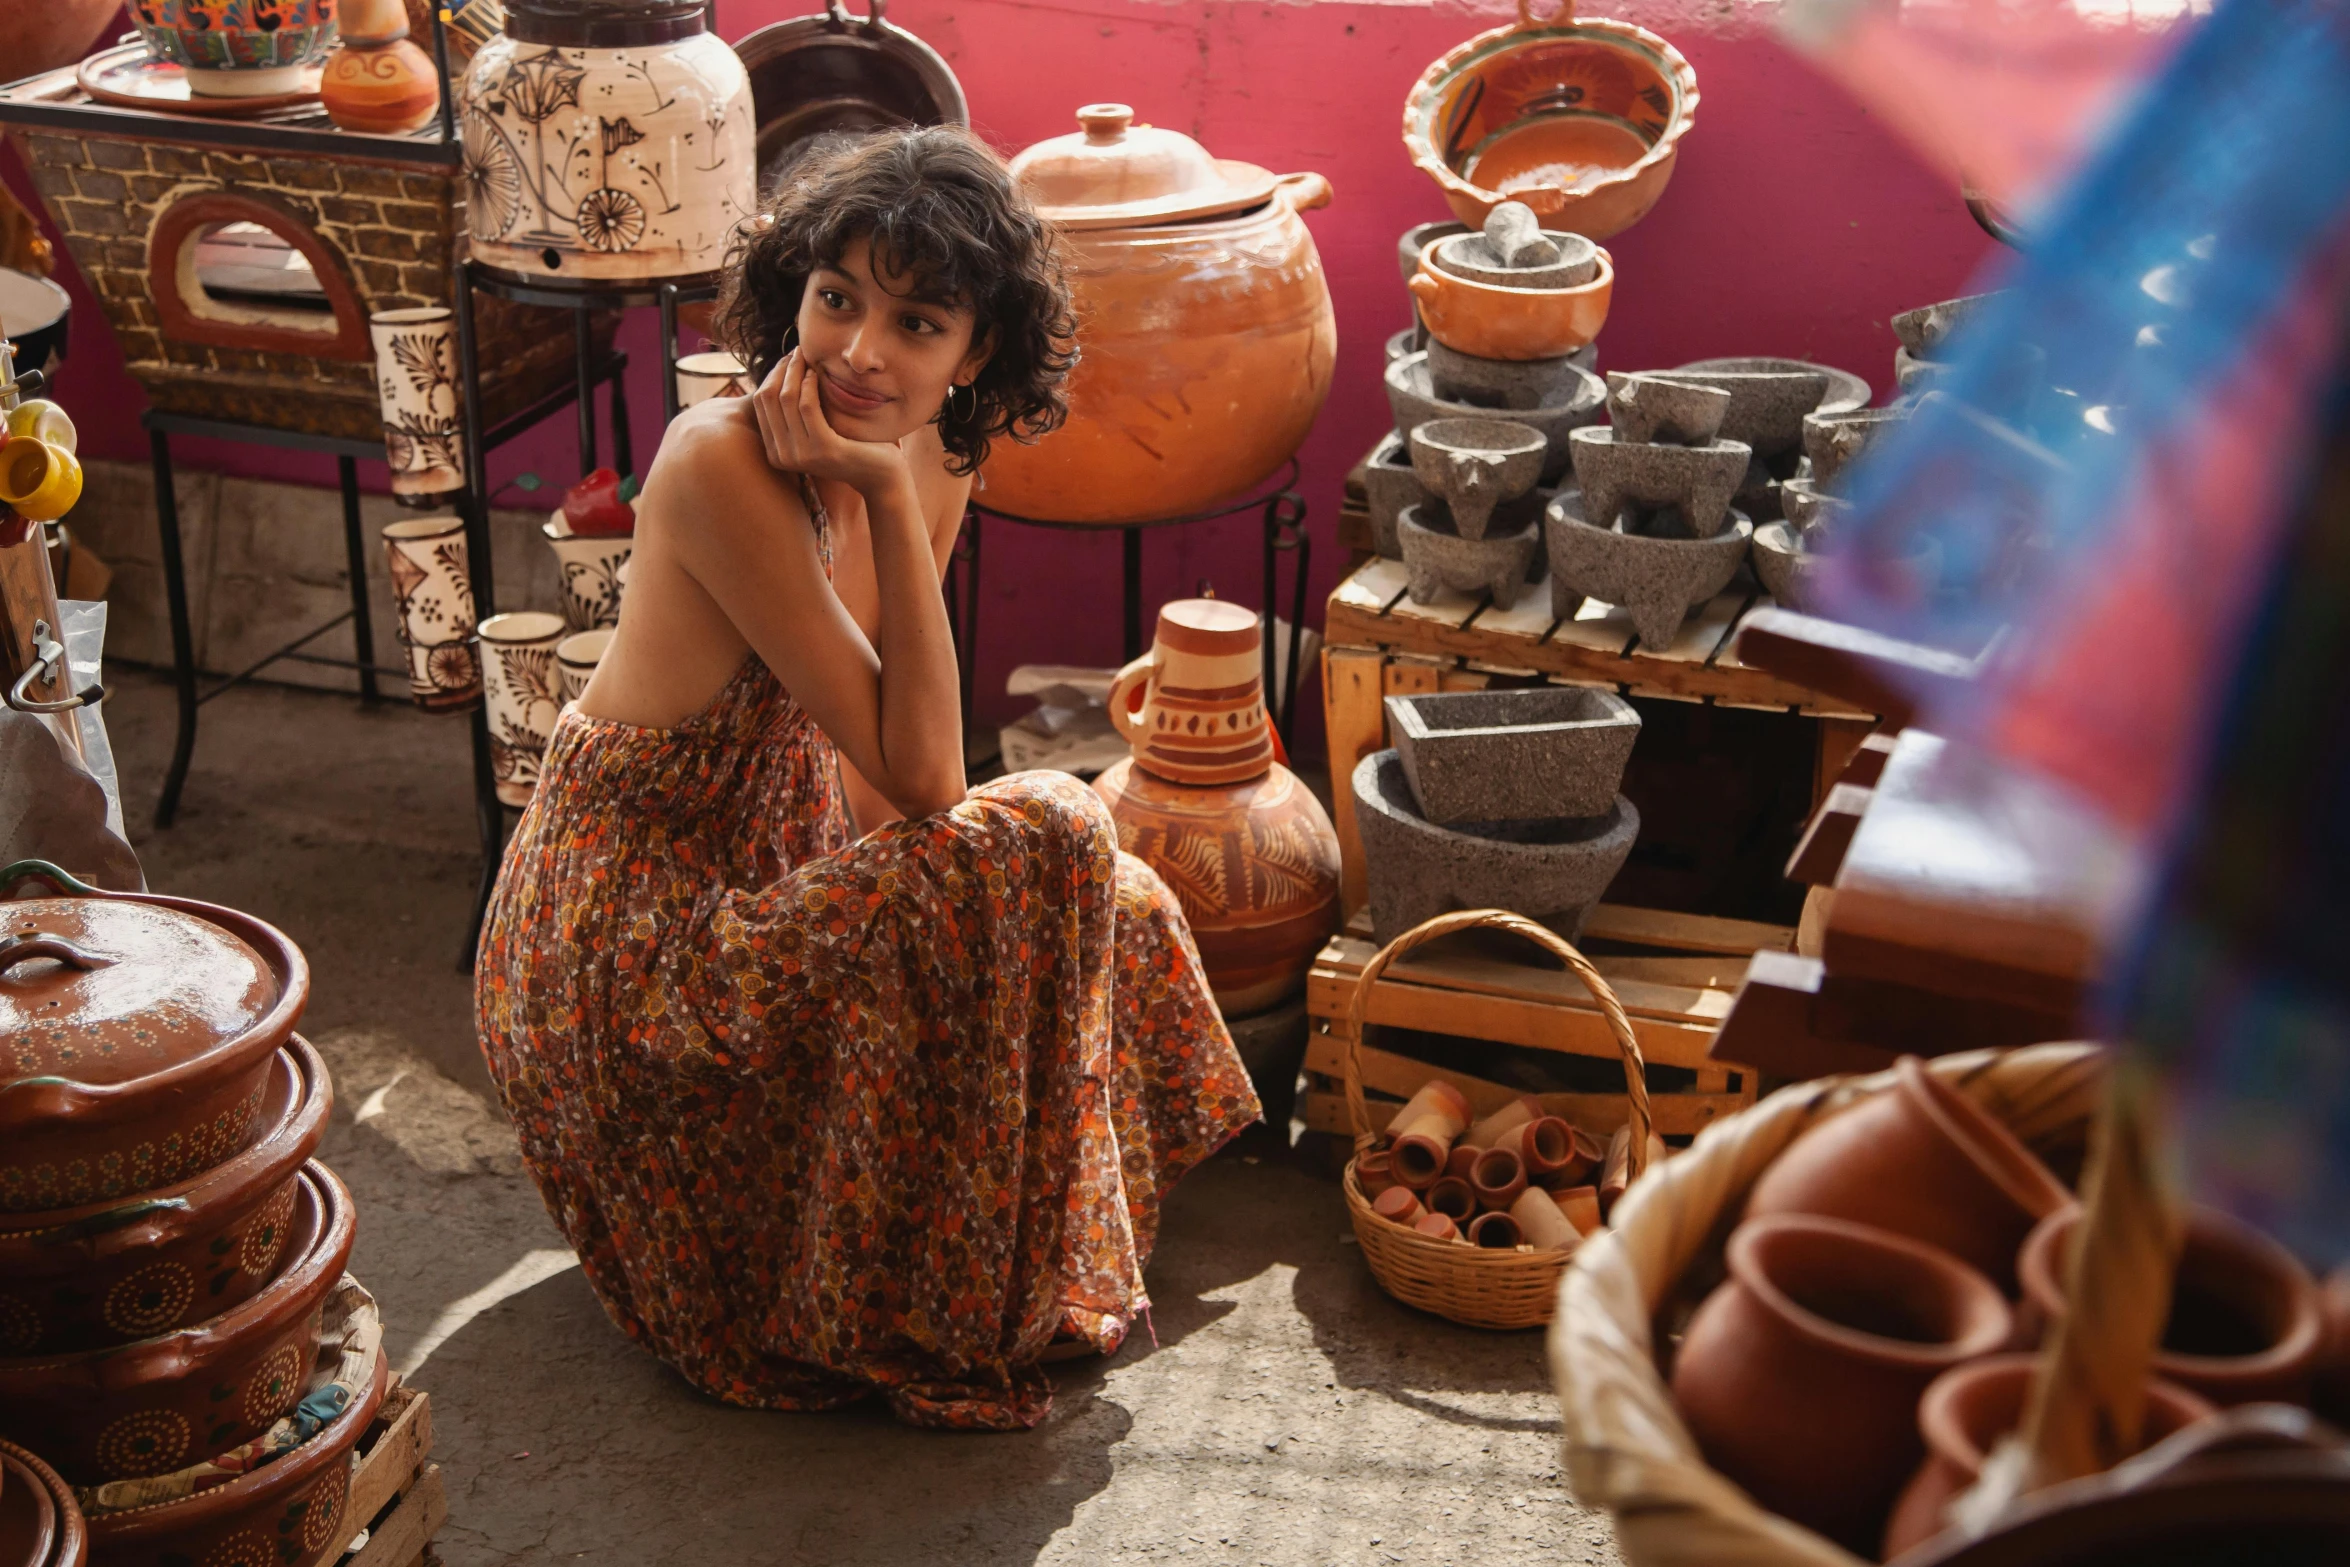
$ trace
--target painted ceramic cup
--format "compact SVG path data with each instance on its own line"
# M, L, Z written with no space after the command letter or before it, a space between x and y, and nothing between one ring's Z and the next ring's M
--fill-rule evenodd
M494 615L481 622L478 633L496 793L503 804L527 806L536 788L541 761L560 709L561 698L556 665L557 646L566 636L563 618L548 612L529 611Z
M464 455L453 312L445 306L379 311L370 316L380 407L393 493L408 504L429 504L464 488Z
M1263 775L1274 762L1273 738L1261 689L1262 652L1257 616L1238 605L1211 598L1173 601L1161 608L1152 652L1122 669L1106 701L1113 725L1132 747L1138 767L1166 781L1201 786L1235 783Z
M747 369L738 357L730 353L711 351L682 356L675 365L679 408L692 407L713 397L747 395L754 389Z
M574 633L563 638L556 648L557 671L560 701L567 705L582 694L608 648L614 633L609 628Z
M64 516L78 500L83 486L83 472L74 454L40 439L17 437L0 446L0 501L31 522L46 522Z
M559 510L541 528L557 558L562 578L565 620L574 632L617 626L624 582L623 570L632 552L633 538L628 535L581 536L574 534Z
M383 531L397 611L397 631L409 658L412 693L418 704L436 711L466 707L481 696L482 681L473 646L475 614L463 521L455 516L440 516L391 523Z
M254 97L294 92L301 87L305 68L322 58L337 39L335 0L132 0L129 17L154 57L184 67L191 92L203 96Z

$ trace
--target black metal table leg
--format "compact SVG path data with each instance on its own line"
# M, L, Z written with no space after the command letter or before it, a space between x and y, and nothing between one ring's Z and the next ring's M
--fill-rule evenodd
M485 708L477 707L470 718L474 781L483 866L474 912L459 955L460 969L470 972L483 920L500 865L504 844L504 806L497 800ZM486 453L478 437L468 439L465 454L467 488L459 500L465 523L476 620L494 613L496 601L488 521L489 493ZM455 293L459 358L459 387L469 433L482 431L477 337L472 307L472 262L463 263ZM583 420L592 441L592 383L583 379L578 388Z
M591 472L597 467L597 440L592 392L594 384L592 334L589 315L582 311L573 313L579 438L579 458L581 475Z
M1140 528L1127 527L1121 529L1123 541L1123 662L1131 662L1141 655L1143 647L1142 611L1142 541Z
M197 679L169 437L165 431L151 428L150 435L160 546L172 640L178 713L175 747L155 813L155 825L161 829L173 823L192 758L197 722Z
M1267 703L1277 714L1276 726L1285 748L1292 737L1302 639L1311 541L1304 528L1305 505L1295 492L1283 491L1267 499L1263 519L1263 558L1261 648L1263 689ZM1277 558L1282 551L1295 553L1288 655L1276 705L1275 610L1278 589Z
M488 907L501 868L505 837L505 808L496 796L486 705L477 706L468 718L479 830L482 853L482 868L471 918L458 958L459 971L471 973Z
M367 555L362 522L355 458L343 456L337 458L341 493L352 610L354 656L360 667L357 671L362 701L372 704L379 699L371 618L369 581L366 566Z

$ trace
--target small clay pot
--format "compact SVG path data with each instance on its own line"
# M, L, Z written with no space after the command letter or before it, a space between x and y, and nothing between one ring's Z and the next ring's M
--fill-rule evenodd
M1560 1213L1583 1235L1588 1236L1603 1227L1603 1219L1599 1188L1595 1185L1586 1184L1550 1189L1549 1195Z
M2256 1229L2217 1210L2198 1206L2189 1212L2168 1321L2153 1361L2155 1375L2223 1407L2260 1402L2307 1403L2325 1331L2319 1293L2311 1274L2283 1246ZM2032 1232L2016 1265L2027 1305L2025 1330L2044 1333L2064 1311L2069 1294L2070 1254L2083 1212L2077 1205L2054 1212Z
M1419 1233L1434 1239L1446 1241L1458 1241L1464 1239L1453 1219L1446 1214L1429 1212L1422 1214L1411 1226Z
M1560 1117L1544 1115L1528 1122L1497 1139L1494 1146L1517 1154L1531 1178L1547 1185L1552 1178L1578 1173L1574 1168L1580 1153L1576 1128Z
M1519 1228L1524 1241L1539 1250L1572 1251L1580 1242L1584 1233L1559 1209L1549 1194L1538 1187L1528 1187L1518 1195L1509 1211Z
M1517 1222L1509 1213L1488 1211L1479 1215L1470 1225L1468 1235L1471 1244L1483 1249L1513 1250L1523 1243L1523 1235Z
M1396 1223L1408 1225L1416 1223L1425 1211L1417 1195L1409 1189L1401 1186L1390 1186L1373 1201L1373 1211L1381 1217Z
M1374 1148L1358 1155L1355 1161L1357 1182L1366 1197L1375 1199L1396 1185L1390 1152Z
M1601 1215L1612 1215L1616 1204L1625 1194L1635 1178L1631 1165L1631 1131L1628 1125L1617 1129L1608 1143L1596 1190ZM1642 1167L1644 1172L1662 1162L1668 1155L1668 1148L1653 1131L1648 1135Z
M1671 1377L1672 1396L1709 1463L1765 1507L1866 1555L1879 1544L1891 1504L1924 1455L1915 1417L1919 1398L1936 1376L2005 1345L2012 1324L2007 1306L1988 1279L1936 1247L1845 1220L1796 1215L1749 1218L1732 1235L1727 1248L1728 1280L1700 1303L1682 1339Z
M1424 1204L1429 1211L1440 1214L1464 1224L1479 1210L1474 1189L1467 1180L1447 1175L1436 1182L1425 1193Z
M1549 359L1569 354L1595 340L1607 320L1614 279L1611 257L1603 247L1594 247L1598 269L1588 282L1565 288L1519 288L1478 281L1442 270L1434 261L1432 243L1408 285L1431 337L1465 354L1494 359Z
M2032 1354L1991 1356L1945 1373L1928 1388L1918 1408L1918 1429L1929 1454L1900 1496L1886 1530L1880 1559L1888 1560L1942 1531L1947 1504L1978 1481L1985 1458L1997 1443L2021 1425L2038 1358ZM2146 1387L2145 1421L2139 1451L2216 1412L2206 1399L2158 1379Z
M1869 1224L1942 1247L2013 1293L2017 1252L2035 1224L2072 1203L2072 1196L2014 1135L1962 1093L1944 1084L1914 1057L1903 1057L1894 1068L1894 1088L1860 1101L1800 1136L1764 1173L1749 1194L1748 1217L1805 1213Z
M1478 1149L1494 1148L1503 1135L1542 1116L1539 1102L1527 1094L1509 1100L1502 1108L1475 1122L1464 1136L1464 1142Z
M1470 1144L1465 1138L1453 1146L1448 1155L1445 1170L1445 1176L1469 1181L1474 1165L1485 1150Z
M1506 1211L1528 1184L1527 1173L1522 1161L1515 1152L1505 1149L1488 1149L1477 1154L1468 1178L1480 1208L1489 1211Z
M1399 1184L1422 1191L1443 1175L1453 1142L1466 1130L1470 1117L1468 1102L1458 1089L1440 1079L1431 1079L1405 1104L1388 1126L1392 1170Z

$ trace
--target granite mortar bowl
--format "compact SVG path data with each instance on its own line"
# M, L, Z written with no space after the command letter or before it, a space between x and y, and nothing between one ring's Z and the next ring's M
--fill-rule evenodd
M1545 436L1533 427L1509 420L1490 418L1431 420L1415 428L1408 440L1413 469L1427 489L1443 498L1457 533L1465 539L1482 540L1498 504L1520 497L1533 488L1549 449Z
M1592 426L1570 432L1571 462L1584 498L1585 515L1612 526L1629 504L1643 513L1642 531L1666 536L1713 537L1724 529L1731 514L1730 501L1747 474L1752 452L1743 442L1720 438L1703 447L1621 441L1610 427ZM1669 508L1681 525L1671 530L1652 514Z
M1733 399L1720 427L1722 435L1748 443L1767 462L1799 451L1803 416L1814 411L1840 412L1865 406L1872 396L1867 381L1828 366L1784 358L1748 356L1699 360L1662 372L1676 380L1705 385L1730 392Z
M1437 239L1428 250L1433 265L1444 272L1473 281L1516 289L1554 290L1577 287L1589 282L1598 272L1597 247L1584 236L1563 232L1545 234L1558 245L1558 260L1530 266L1510 266L1495 254L1485 234L1464 234Z
M1630 800L1618 794L1605 816L1493 822L1454 827L1429 823L1419 814L1399 752L1389 748L1362 758L1351 778L1366 866L1374 939L1383 944L1433 916L1459 908L1509 907L1573 939L1628 857L1639 830L1639 813Z
M1607 373L1609 419L1620 441L1631 443L1664 443L1688 446L1707 446L1720 437L1723 418L1730 406L1733 394L1723 389L1654 373Z
M1828 486L1882 434L1907 421L1911 412L1905 408L1863 408L1844 412L1807 414L1802 423L1802 446L1811 464L1811 478L1815 485Z
M1552 608L1558 619L1572 617L1586 596L1627 610L1642 645L1653 651L1668 648L1689 610L1703 604L1727 586L1746 557L1753 529L1748 519L1733 513L1732 527L1709 539L1689 540L1653 538L1595 526L1586 519L1580 492L1566 491L1555 500L1545 513L1545 531L1551 569Z
M1532 409L1507 409L1503 416L1541 431L1549 448L1537 482L1550 484L1566 472L1570 462L1569 432L1597 421L1604 410L1605 383L1596 375L1578 368L1573 372L1574 394L1567 400ZM1400 358L1386 366L1385 382L1397 433L1406 440L1422 424L1436 419L1496 417L1497 409L1439 399L1434 393L1425 351Z
M1566 355L1542 359L1516 360L1493 359L1457 351L1431 337L1426 345L1429 380L1435 396L1441 400L1473 404L1501 413L1550 407L1577 400L1585 392L1584 373L1595 371L1596 344L1589 344Z
M1542 548L1542 529L1531 521L1516 532L1471 539L1460 536L1436 502L1409 507L1398 518L1398 537L1408 575L1407 592L1414 603L1432 603L1447 589L1472 595L1489 591L1497 608L1512 609Z
M1990 302L1999 297L2000 290L1946 300L1893 315L1890 324L1903 350L1919 359L1930 361L1940 359L1947 339Z
M1422 818L1436 824L1604 815L1611 807L1642 723L1636 710L1616 693L1587 687L1547 686L1522 689L1396 695L1385 698L1386 716Z
M1401 560L1401 551L1396 524L1403 509L1432 499L1414 470L1405 440L1393 430L1384 435L1363 468L1366 503L1375 550L1383 558Z
M1793 523L1775 520L1754 527L1751 556L1758 581L1782 607L1808 613L1812 610L1811 590L1815 564Z

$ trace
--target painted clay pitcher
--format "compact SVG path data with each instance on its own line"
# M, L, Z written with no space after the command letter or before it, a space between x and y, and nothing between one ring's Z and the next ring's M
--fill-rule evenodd
M1161 608L1153 651L1122 669L1106 700L1113 724L1146 770L1169 782L1197 785L1229 784L1261 775L1274 762L1274 743L1261 685L1262 651L1257 617L1238 605L1211 599L1178 600Z
M471 255L489 267L535 279L602 281L695 277L719 270L735 229L755 208L755 137L749 81L736 54L708 31L705 0L512 0L506 33L478 50L459 90Z

